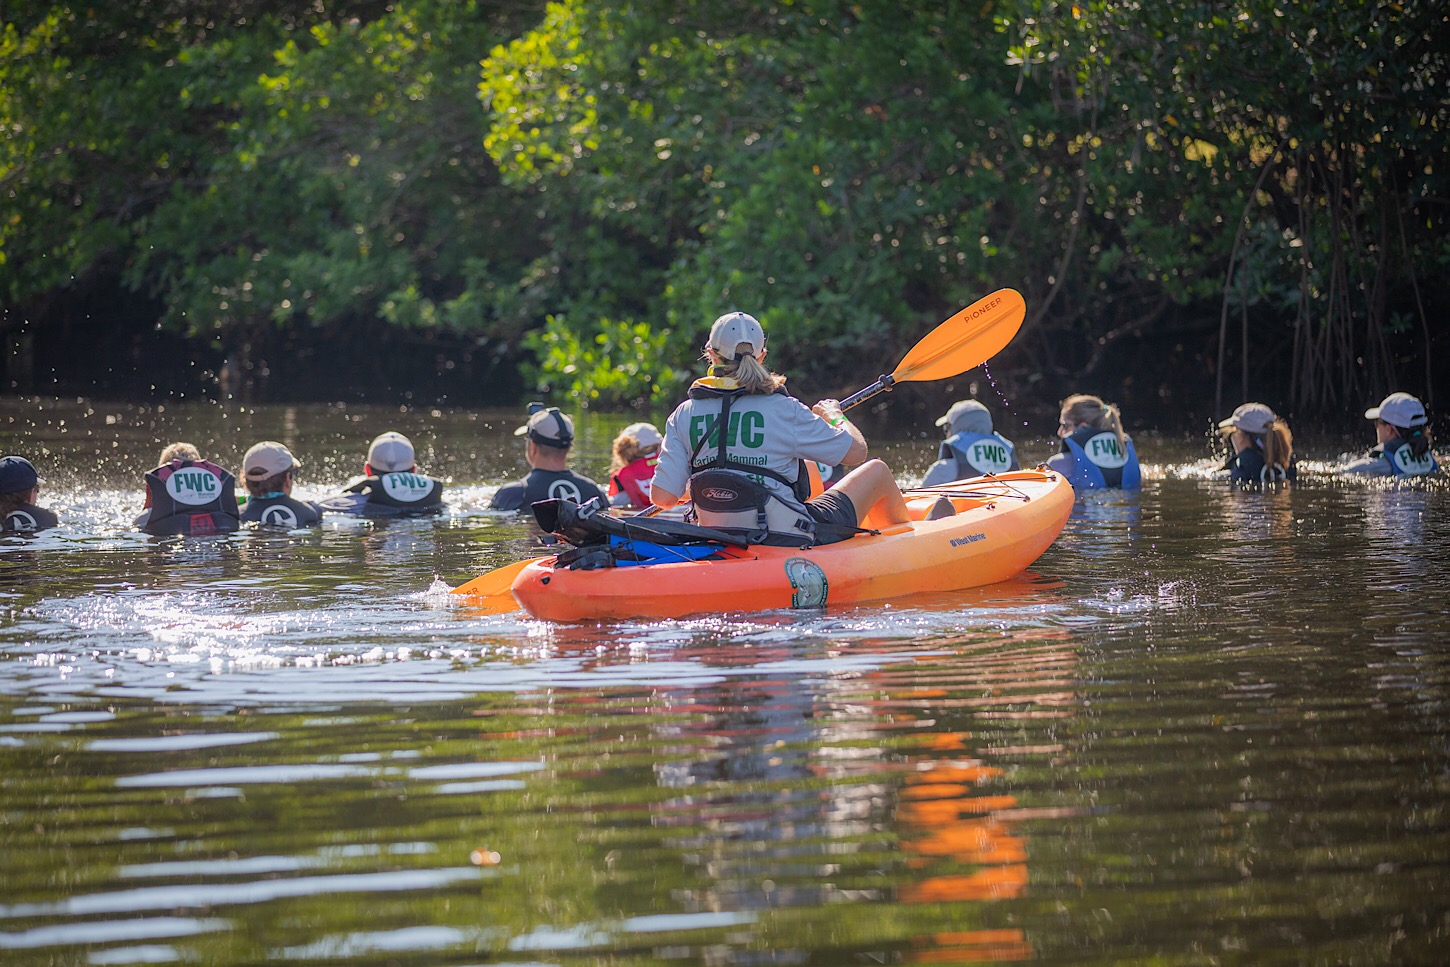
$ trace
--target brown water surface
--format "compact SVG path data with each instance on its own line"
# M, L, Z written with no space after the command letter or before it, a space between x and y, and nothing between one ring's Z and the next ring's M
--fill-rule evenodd
M257 963L556 964L618 963L819 964L1024 962L1046 964L1438 964L1450 929L1450 594L1450 484L1347 480L1332 471L1345 440L1308 447L1305 479L1293 489L1245 494L1215 478L1200 440L1139 439L1149 478L1142 492L1084 495L1062 537L1023 579L990 588L857 609L567 626L469 612L445 588L532 552L529 523L485 509L496 484L521 471L516 414L297 407L158 409L0 400L0 450L30 455L45 477L41 500L65 519L54 533L0 540L0 959L4 964ZM284 439L303 460L302 496L326 496L359 468L368 439L387 428L412 435L425 470L450 479L450 513L436 520L367 523L336 518L311 531L163 541L133 531L141 475L166 440L188 436L229 467L258 438ZM634 416L581 418L581 467L601 478L612 433ZM926 468L933 439L878 445L909 483ZM1033 460L1050 451L1025 431L1013 435Z

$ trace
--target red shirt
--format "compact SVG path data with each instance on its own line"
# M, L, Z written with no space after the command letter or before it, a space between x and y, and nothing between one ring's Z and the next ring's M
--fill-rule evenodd
M623 492L628 496L632 507L643 508L650 506L649 485L654 475L658 458L657 454L637 459L611 476L609 487L609 497Z

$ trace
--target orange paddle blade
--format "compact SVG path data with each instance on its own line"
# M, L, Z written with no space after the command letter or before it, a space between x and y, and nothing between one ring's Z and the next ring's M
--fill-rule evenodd
M953 315L920 340L902 360L892 374L893 381L930 381L958 375L987 361L1013 339L1025 318L1026 310L1024 297L1014 289L1006 288L996 291Z
M511 610L517 607L511 593L511 585L519 573L531 563L546 561L551 558L536 558L523 560L489 571L453 589L451 593L475 599L501 599L499 603L507 602L507 607L500 607L499 611ZM483 606L479 600L474 600L473 604Z

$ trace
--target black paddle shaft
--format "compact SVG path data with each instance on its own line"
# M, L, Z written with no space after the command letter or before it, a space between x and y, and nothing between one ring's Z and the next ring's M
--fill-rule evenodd
M892 374L883 374L875 382L840 402L840 407L843 412L883 392L889 392L893 387L896 381Z

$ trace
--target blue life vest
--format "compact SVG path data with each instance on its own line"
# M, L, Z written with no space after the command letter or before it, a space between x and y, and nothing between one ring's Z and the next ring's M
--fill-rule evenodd
M239 529L239 511L235 495L235 482L231 473L208 461L177 460L147 473L145 478L152 505L142 529L153 535L180 535L195 536L233 532Z
M1258 487L1264 484L1287 480L1291 482L1295 480L1297 475L1297 465L1292 455L1288 467L1275 466L1267 467L1262 450L1262 437L1250 435L1253 445L1229 457L1222 469L1229 469L1231 481L1246 487Z
M1392 474L1400 478L1426 475L1436 472L1439 468L1431 451L1427 449L1425 453L1417 458L1411 449L1409 441L1401 439L1397 441L1393 440L1385 444L1379 455L1387 464Z
M1062 452L1072 455L1072 466L1065 472L1075 490L1104 488L1139 489L1141 485L1141 470L1132 440L1125 435L1121 449L1113 431L1083 426L1062 441Z

